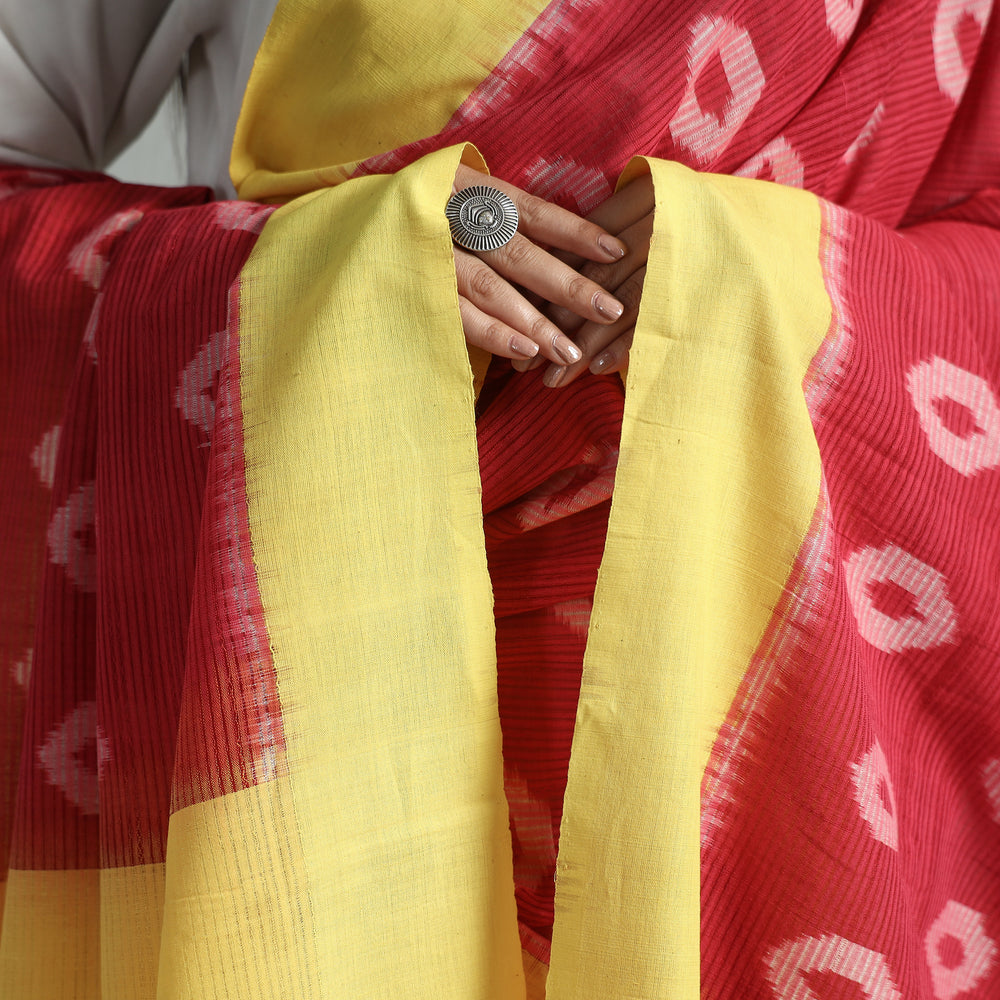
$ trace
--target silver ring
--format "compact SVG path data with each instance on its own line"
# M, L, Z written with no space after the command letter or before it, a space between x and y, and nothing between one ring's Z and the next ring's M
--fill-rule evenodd
M510 241L516 233L519 219L516 205L507 195L500 191L486 186L472 186L459 191L450 198L446 206L446 212L454 244L474 252L496 250Z

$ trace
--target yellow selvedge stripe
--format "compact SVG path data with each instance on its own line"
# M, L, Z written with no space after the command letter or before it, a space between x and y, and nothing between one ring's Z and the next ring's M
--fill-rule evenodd
M0 948L0 997L39 1000L107 1000L112 997L133 1000L156 1000L158 956L161 936L165 866L161 863L99 869L13 870L9 871L8 906Z
M773 184L694 173L676 164L649 161L656 192L654 238L629 368L620 457L605 552L595 595L561 831L554 938L547 993L549 1000L617 997L692 1000L699 996L699 790L709 753L748 664L773 614L819 500L820 458L802 390L803 379L830 326L831 310L819 261L820 209L815 196ZM629 167L629 177L647 167L640 160Z
M100 988L100 872L94 869L60 870L11 870L8 875L3 931L0 941L0 997L36 1000L64 1000L68 997L80 1000L102 1000Z
M259 51L244 98L232 152L231 173L240 197L252 200L284 200L349 178L358 162L439 132L474 89L485 79L546 6L545 0L454 0L407 0L405 17L401 17L397 0L283 0L278 6Z
M264 785L182 810L171 821L164 945L184 941L175 958L161 960L162 997L195 996L178 978L193 968L212 985L200 995L227 997L395 997L464 1000L523 997L506 803L503 795L491 589L485 558L470 369L461 328L449 234L443 212L461 149L437 152L394 176L372 176L298 200L272 215L241 274L240 359L250 533L282 710L288 774ZM253 938L253 912L278 913L284 938L275 946L264 928ZM244 948L244 971L211 962L213 947L237 956ZM228 991L227 980L251 974L259 985L256 993Z

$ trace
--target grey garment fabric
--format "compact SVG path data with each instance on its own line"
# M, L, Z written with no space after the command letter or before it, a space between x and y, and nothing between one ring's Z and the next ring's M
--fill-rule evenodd
M188 183L210 185L221 197L235 197L228 173L230 147L245 85L277 0L0 0L0 161L101 171L142 129L180 73L183 77L188 144Z

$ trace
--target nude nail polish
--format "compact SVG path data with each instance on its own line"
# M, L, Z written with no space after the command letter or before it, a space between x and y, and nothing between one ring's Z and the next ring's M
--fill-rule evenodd
M561 359L568 364L572 364L580 360L583 356L579 348L573 344L568 342L555 345L555 350Z
M513 352L525 358L532 358L538 354L539 348L537 344L532 343L528 350L523 347L521 342L517 341L512 338L509 343L509 349Z
M595 296L594 305L597 311L610 320L616 320L621 317L624 311L624 306L616 300L607 296L601 295Z
M544 385L548 387L557 387L560 383L565 375L566 371L566 367L556 366L552 365L545 373L542 380Z
M598 238L598 244L602 250L610 260L616 261L622 259L626 253L626 249L621 245L603 236Z

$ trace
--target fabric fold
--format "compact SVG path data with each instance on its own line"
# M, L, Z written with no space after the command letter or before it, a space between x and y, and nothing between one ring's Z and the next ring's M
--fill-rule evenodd
M830 327L831 312L819 260L821 223L819 202L809 194L758 182L696 174L676 164L639 161L625 179L646 168L654 178L656 209L652 250L629 368L620 455L605 550L594 600L565 803L557 874L556 921L547 996L611 995L624 981L640 996L695 997L699 989L699 788L710 750L748 662L771 617L811 521L819 495L819 456L801 384Z

